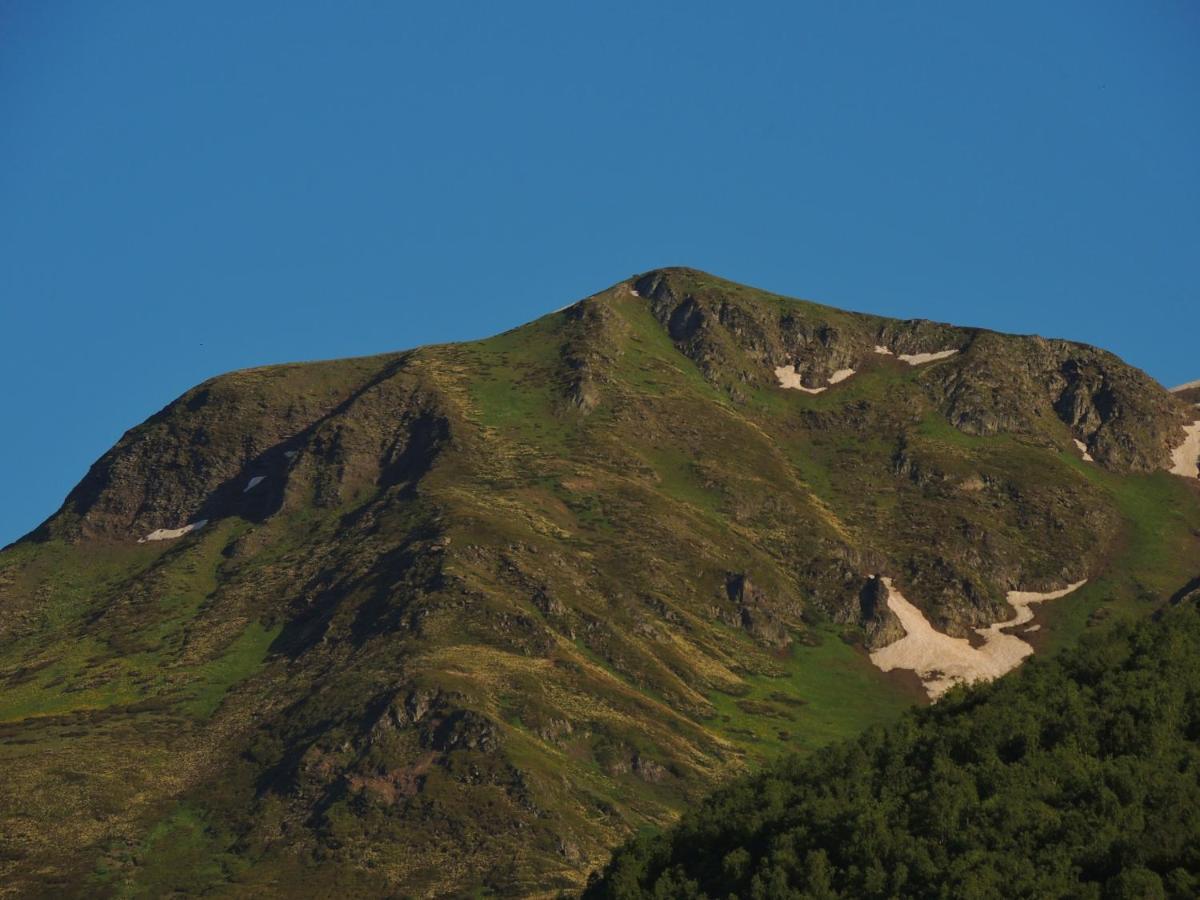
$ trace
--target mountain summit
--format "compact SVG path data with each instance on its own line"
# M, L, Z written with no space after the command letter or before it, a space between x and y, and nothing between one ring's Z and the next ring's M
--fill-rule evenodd
M765 293L689 269L661 269L636 277L497 337L367 358L236 371L201 384L128 433L92 467L53 517L0 555L0 741L7 789L0 803L0 879L19 893L89 896L211 891L270 896L361 894L450 895L481 889L526 895L576 889L620 841L645 824L665 824L716 784L785 750L807 751L894 716L961 681L1000 674L1032 652L1053 652L1105 617L1138 617L1196 577L1200 529L1196 406L1106 351L1068 341L859 314Z

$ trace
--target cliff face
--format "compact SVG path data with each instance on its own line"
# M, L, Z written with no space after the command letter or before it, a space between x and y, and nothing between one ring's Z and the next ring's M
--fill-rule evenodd
M122 437L39 530L0 556L0 732L11 789L0 803L0 879L27 891L50 883L63 895L222 889L279 897L296 889L439 895L486 888L521 893L575 887L632 828L665 820L715 783L784 749L809 749L893 716L921 694L873 669L865 653L903 635L875 576L890 575L935 626L958 637L1010 615L1003 594L1092 579L1053 640L1103 608L1136 613L1140 595L1186 583L1200 528L1195 485L1164 472L1191 408L1106 352L1076 344L850 313L770 295L689 270L661 270L630 280L497 338L370 358L242 371L207 381Z

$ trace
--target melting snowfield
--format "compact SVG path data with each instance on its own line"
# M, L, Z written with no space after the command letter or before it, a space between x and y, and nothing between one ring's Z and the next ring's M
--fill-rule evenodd
M1011 619L974 630L986 641L982 647L973 647L966 638L955 638L935 630L919 609L910 603L886 576L883 581L888 591L887 605L899 619L906 633L904 637L870 654L871 661L884 672L898 668L916 671L931 699L937 699L955 684L994 679L1018 666L1034 650L1028 643L1004 631L1028 623L1033 617L1032 604L1065 596L1087 583L1085 579L1059 590L1045 593L1009 591L1006 598L1016 613Z
M1172 465L1170 469L1172 473L1186 477L1196 478L1200 477L1200 431L1200 419L1185 428L1186 437L1184 442L1177 448L1172 451Z
M827 390L827 386L839 383L856 374L856 369L848 368L836 370L827 379L828 385L809 387L802 383L800 374L796 371L795 366L780 366L773 369L780 386L786 389L798 390L811 394L819 394ZM948 349L931 353L901 354L895 357L912 366L944 359L957 353L958 349ZM894 355L892 350L882 345L874 345L874 353L882 355Z
M899 354L896 358L914 366L946 358L957 353L958 349L948 349L942 351L912 354ZM894 355L891 349L882 345L874 345L874 353L882 355Z
M794 366L782 366L774 368L775 374L779 382L780 386L786 389L793 389L812 394L818 394L826 390L826 387L810 388L803 385L801 381L801 375L796 370Z
M243 493L250 491L264 480L266 476L253 476L243 489Z
M1080 450L1084 461L1093 462L1095 461L1088 451L1087 446L1085 443L1077 439L1073 439L1075 446Z
M930 353L906 354L900 354L897 358L913 366L946 358L958 352L957 349L949 349Z
M176 539L194 531L198 530L207 524L206 518L177 529L157 529L145 537L138 540L139 543Z
M781 387L798 390L811 394L819 394L827 390L827 386L811 388L802 384L800 375L793 366L777 366L774 371ZM857 372L853 369L838 369L828 379L828 384L835 384L847 379Z

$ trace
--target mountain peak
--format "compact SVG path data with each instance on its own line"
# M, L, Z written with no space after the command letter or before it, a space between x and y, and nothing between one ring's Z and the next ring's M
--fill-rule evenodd
M371 357L238 371L200 384L123 436L35 534L0 553L0 723L23 751L5 760L12 789L0 806L0 835L21 835L19 848L0 845L0 877L20 891L52 873L67 893L89 893L95 871L128 894L233 889L243 893L463 894L482 887L520 895L575 888L622 838L664 820L714 785L787 749L808 750L893 717L926 695L930 657L885 672L868 652L894 645L918 621L930 648L962 648L987 633L1016 665L1040 641L1064 641L1103 604L1139 611L1149 590L1168 596L1191 577L1200 517L1195 481L1166 474L1193 408L1111 354L1075 343L855 313L759 291L691 269L667 267L636 276L561 311L489 339ZM1017 596L1071 610L1002 635Z

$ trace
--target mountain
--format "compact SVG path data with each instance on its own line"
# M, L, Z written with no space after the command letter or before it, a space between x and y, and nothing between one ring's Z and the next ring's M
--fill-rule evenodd
M717 792L667 834L643 837L623 848L587 893L588 898L688 897L847 897L858 898L1017 897L1194 898L1200 893L1200 595L1132 628L1110 629L1046 664L1031 664L1016 676L946 701L808 761L793 757Z
M1000 674L1032 651L1051 655L1105 622L1142 617L1196 577L1200 552L1200 481L1174 473L1197 416L1193 405L1107 352L1072 342L858 314L765 293L684 268L650 271L495 338L367 358L246 370L204 382L128 433L92 467L51 519L0 554L0 890L15 895L93 896L215 892L257 896L543 894L574 890L634 831L667 824L718 785L789 750L804 753L896 718L954 679Z

